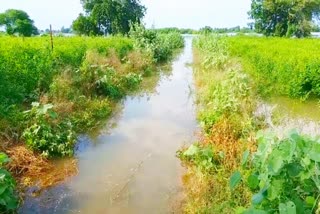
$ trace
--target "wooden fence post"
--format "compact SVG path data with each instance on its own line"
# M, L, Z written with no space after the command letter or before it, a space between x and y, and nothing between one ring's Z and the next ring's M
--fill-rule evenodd
M53 37L52 26L50 23L50 32L51 42L51 46L52 52L54 48L53 43Z

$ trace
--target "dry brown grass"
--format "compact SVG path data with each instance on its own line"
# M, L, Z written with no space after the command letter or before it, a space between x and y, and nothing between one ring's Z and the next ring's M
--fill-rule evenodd
M221 164L228 170L234 170L238 168L241 161L242 155L245 150L249 149L250 151L254 151L256 148L256 144L253 139L254 138L250 136L247 143L242 142L237 135L239 135L235 131L237 128L234 127L233 123L226 119L222 119L212 127L211 131L209 136L202 137L202 145L212 145L216 151L222 151L225 157Z
M142 71L146 71L148 68L155 69L150 67L153 63L151 57L138 51L133 51L128 54L127 59L124 70L131 72L137 73L141 73Z
M215 156L219 156L218 152L223 152L224 158L220 160L218 168L212 172L211 171L205 172L199 170L196 166L188 165L188 172L182 177L188 200L183 207L185 213L225 213L227 214L234 213L233 207L249 204L252 195L244 185L239 186L236 194L229 189L229 180L234 171L238 170L244 150L248 148L243 142L242 143L234 132L234 128L227 119L223 119L212 127L210 135L202 135L199 139L201 145L205 147L211 145L214 149Z
M26 148L24 145L17 145L6 149L6 153L7 153L11 160L6 167L12 174L16 178L18 182L19 187L22 188L35 185L39 186L40 189L49 187L57 184L64 181L68 178L77 174L77 163L75 159L64 160L60 162L50 161Z

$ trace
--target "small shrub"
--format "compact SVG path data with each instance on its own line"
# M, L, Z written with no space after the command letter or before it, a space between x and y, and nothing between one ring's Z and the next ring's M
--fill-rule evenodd
M111 103L106 99L97 98L93 99L93 98L90 99L86 97L83 96L78 98L75 102L74 111L69 115L71 122L73 125L76 132L82 132L98 127L101 125L101 121L104 122L111 114L113 108Z
M305 136L301 136L296 132L292 132L287 138L279 139L272 135L267 135L260 133L258 136L258 150L252 154L251 158L245 154L246 160L244 165L245 169L243 182L255 193L252 198L252 207L247 211L254 210L263 210L265 213L276 212L284 213L284 210L292 210L286 213L315 213L319 201L320 189L320 158L319 154L320 150L320 143L319 139L315 139Z
M174 50L180 48L184 47L184 41L182 36L178 33L160 34L154 30L147 30L144 26L136 24L131 27L130 36L134 39L135 43L135 47L141 50L148 52L152 57L156 63L160 63L165 62L171 59L173 55Z
M34 150L42 153L45 157L66 156L73 156L73 148L75 141L75 133L72 127L72 125L69 120L55 121L58 115L51 110L53 106L49 104L43 105L38 104L40 103L33 103L32 106L33 106L31 110L26 112L26 118L28 121L28 127L24 131L22 136L26 143L28 147Z

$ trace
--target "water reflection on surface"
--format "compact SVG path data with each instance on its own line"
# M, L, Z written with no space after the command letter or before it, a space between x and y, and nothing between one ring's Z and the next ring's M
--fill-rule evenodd
M316 100L301 101L301 100L284 97L273 97L266 102L261 102L258 106L256 113L257 116L261 116L265 118L265 122L268 126L271 131L276 133L278 136L282 137L286 136L289 131L293 130L297 130L299 133L309 135L315 137L320 135L320 111L319 102Z
M173 204L181 189L180 177L181 169L180 162L175 156L176 151L181 147L183 143L192 141L196 127L195 114L192 96L190 96L190 89L193 85L192 78L192 69L185 65L192 62L192 53L191 38L186 38L186 46L182 55L173 63L171 75L163 75L155 93L128 97L123 104L124 108L117 118L116 126L108 131L102 130L100 135L94 138L83 136L79 138L78 150L77 155L78 159L79 174L68 182L62 185L46 190L37 198L27 197L25 203L20 210L20 213L171 213Z

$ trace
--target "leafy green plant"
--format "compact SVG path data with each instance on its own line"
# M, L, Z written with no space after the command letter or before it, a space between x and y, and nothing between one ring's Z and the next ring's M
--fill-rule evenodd
M202 58L202 62L201 63L202 67L206 70L215 69L221 69L226 63L229 58L228 44L225 39L224 37L218 35L212 34L208 34L206 35L202 35L198 38L194 40L194 45L200 53Z
M203 95L202 102L204 102L206 107L199 113L199 119L201 123L205 130L209 130L216 122L224 116L229 116L232 114L241 114L242 109L243 111L242 101L248 98L250 94L250 88L248 84L247 76L236 71L232 71L225 76L227 77L209 88Z
M18 206L18 198L16 194L16 184L14 179L10 173L5 169L4 170L4 165L10 161L10 160L7 155L1 152L0 153L0 212L5 212L14 211Z
M26 142L27 146L36 151L41 152L44 156L48 157L59 156L73 156L73 148L75 141L75 133L73 129L72 125L69 120L55 121L58 115L52 110L53 106L52 104L41 105L38 103L33 103L31 110L26 112L26 118L30 125L24 131L22 135Z
M193 164L201 170L205 171L209 171L213 168L214 168L217 162L220 157L215 157L215 156L211 147L201 147L196 144L192 144L187 150L178 152L178 157L182 160L186 161Z
M75 106L76 110L69 115L70 117L71 124L73 124L74 130L78 133L85 132L94 128L98 127L110 116L112 112L112 108L111 103L107 100L109 99L89 99L84 96L77 98L77 102L76 100L77 105Z
M147 51L152 57L156 63L160 63L165 62L171 59L173 55L174 50L180 48L184 47L184 42L183 38L179 33L175 32L170 33L166 34L160 34L154 30L147 30L144 26L137 24L131 26L130 37L134 39L135 43L135 47L144 51Z
M254 194L252 198L252 207L244 213L248 213L252 210L260 210L266 213L279 213L283 214L288 213L315 213L319 201L320 191L320 142L319 138L311 138L307 136L302 136L293 130L285 139L279 139L271 134L267 135L262 133L258 134L258 148L256 152L251 155L250 159L248 155L245 155L246 159L243 163L244 170L243 174L244 176L242 180ZM240 179L235 182L240 184ZM230 181L235 181L232 177Z

